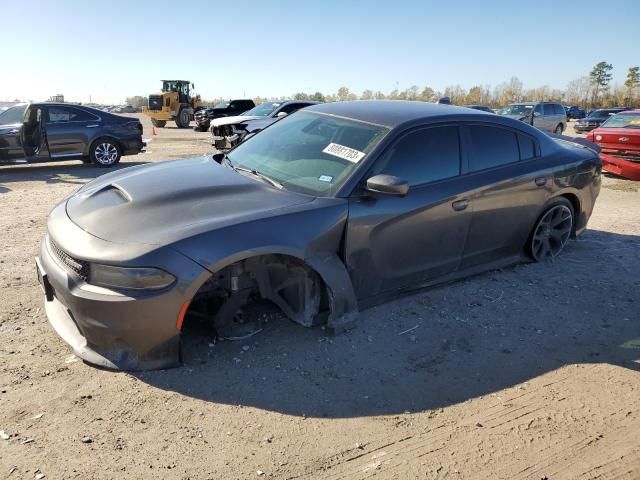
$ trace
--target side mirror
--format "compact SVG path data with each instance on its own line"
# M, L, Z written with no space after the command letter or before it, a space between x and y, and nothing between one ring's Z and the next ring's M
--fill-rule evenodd
M282 118L288 115L286 112L280 111L282 112L280 112L275 116L278 118Z
M541 115L540 112L536 111L533 112L533 117L537 117Z
M221 164L224 158L225 158L225 154L223 153L214 153L212 157L214 161L215 161L220 164Z
M409 189L408 181L395 176L383 174L379 174L368 179L366 183L366 190L370 192L399 196L405 196Z

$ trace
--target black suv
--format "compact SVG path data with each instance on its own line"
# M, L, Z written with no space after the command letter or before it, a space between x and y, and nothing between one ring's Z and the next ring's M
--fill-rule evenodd
M215 118L238 115L255 107L254 101L249 99L238 99L220 103L211 108L202 109L196 112L194 116L196 124L193 130L200 131L207 131L210 125L210 121Z
M629 109L626 107L619 107L617 108L600 109L590 112L585 118L577 120L574 126L575 133L580 133L589 132L600 126L601 124L611 116Z

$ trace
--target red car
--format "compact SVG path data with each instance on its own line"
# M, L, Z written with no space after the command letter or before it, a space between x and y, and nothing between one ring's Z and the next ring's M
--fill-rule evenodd
M640 110L628 110L612 116L598 128L590 132L586 138L600 146L603 169L611 173L634 180L640 180Z

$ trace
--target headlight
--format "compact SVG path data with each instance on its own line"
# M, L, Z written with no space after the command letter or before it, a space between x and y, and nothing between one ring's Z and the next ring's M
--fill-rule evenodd
M120 267L92 263L90 266L90 273L88 283L102 287L139 290L156 290L164 288L172 284L175 280L174 276L160 269L149 267L136 268Z

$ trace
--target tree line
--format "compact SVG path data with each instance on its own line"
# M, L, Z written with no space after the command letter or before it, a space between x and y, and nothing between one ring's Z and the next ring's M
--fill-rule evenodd
M526 101L554 101L569 105L576 105L586 109L603 108L618 106L640 107L640 66L629 67L624 85L611 85L613 65L603 61L596 64L589 73L569 82L565 89L554 89L546 85L534 88L525 89L520 79L516 76L494 87L487 85L476 85L467 90L459 85L448 86L441 92L428 86L422 87L415 85L403 90L395 89L387 93L381 91L365 90L358 95L345 86L340 87L336 93L326 94L318 91L314 93L296 92L290 97L254 97L254 102L258 104L268 101L280 101L292 98L298 100L311 100L325 102L356 100L411 100L429 102L435 102L442 97L449 97L452 104L460 105L482 104L495 108L512 103ZM126 102L137 107L146 106L148 102L148 97L137 96L127 98ZM211 106L224 101L223 97L204 101L205 105Z

